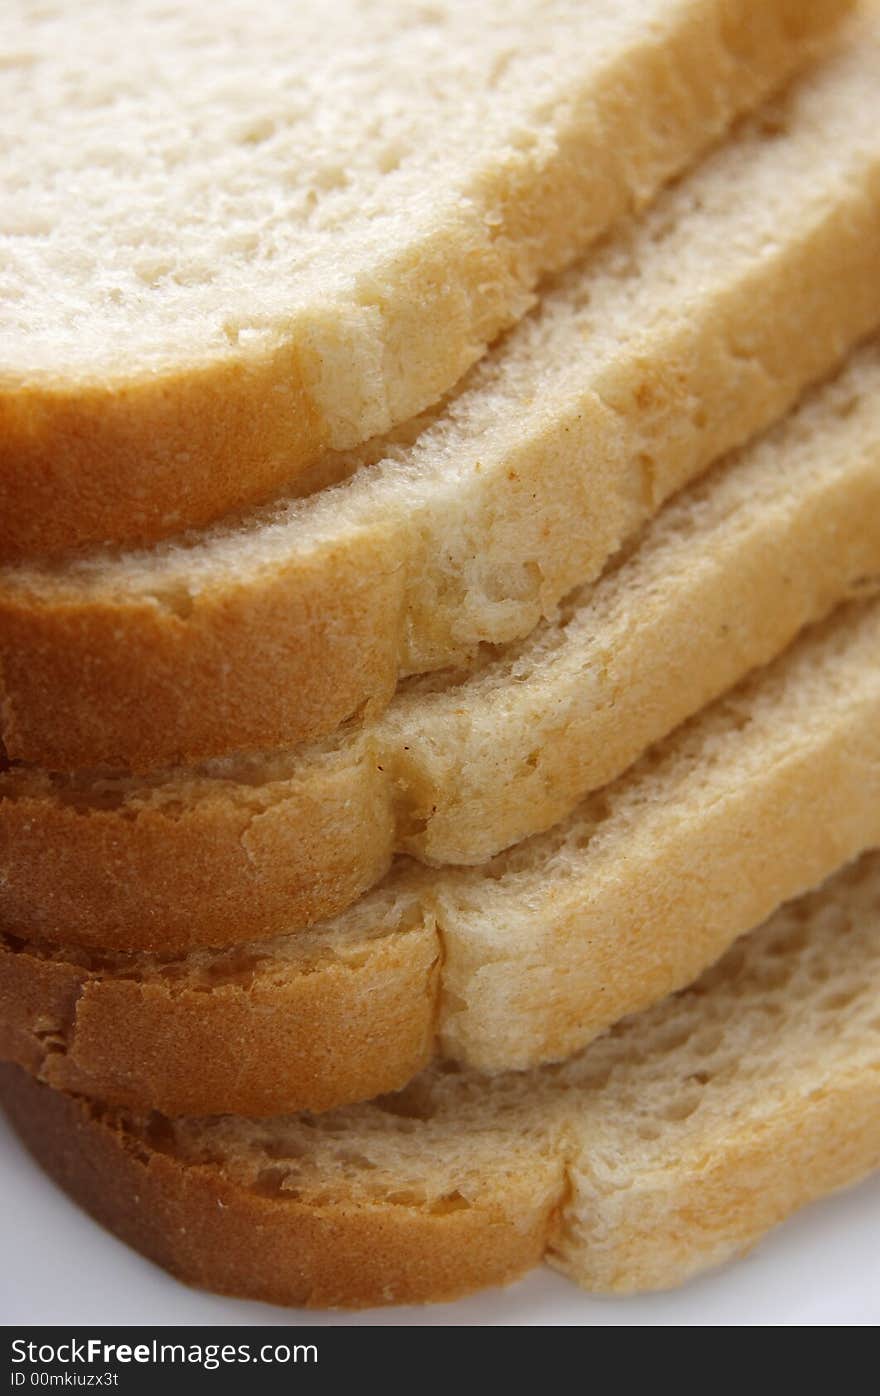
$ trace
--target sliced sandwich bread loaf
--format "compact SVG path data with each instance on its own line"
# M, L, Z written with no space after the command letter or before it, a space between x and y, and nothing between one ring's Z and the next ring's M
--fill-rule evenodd
M671 493L786 410L808 381L831 370L854 340L880 322L880 20L867 13L849 45L750 125L688 180L561 282L431 419L331 468L355 473L338 485L146 551L88 554L64 567L5 567L0 574L0 732L9 756L61 769L103 766L140 770L243 750L289 745L329 732L357 712L373 716L389 701L399 675L471 660L481 642L503 643L524 635L575 586L598 575L610 555Z
M478 868L434 872L401 863L384 884L333 921L290 936L172 959L55 948L6 934L0 943L0 1052L56 1087L170 1114L233 1112L256 1115L301 1108L320 1110L404 1085L435 1053L484 1070L523 1068L570 1055L620 1018L689 983L740 935L880 838L880 601L847 607L797 643L790 652L662 742L616 783L587 799L566 821Z
M221 760L144 779L103 775L55 776L21 765L0 773L0 918L5 929L20 936L109 950L151 950L167 954L284 934L341 911L385 873L396 850L432 863L477 863L562 819L585 794L619 776L644 749L788 644L797 632L847 596L880 583L880 346L859 351L836 381L815 393L778 428L669 503L646 530L633 554L569 599L557 620L545 623L527 640L492 654L462 683L454 673L415 681L401 688L383 718L304 751L274 752Z
M5 304L0 324L0 555L8 558L92 542L153 539L215 518L292 481L322 448L354 446L435 402L529 304L538 277L569 262L623 212L643 204L663 182L812 55L850 5L849 0L571 0L443 0L426 8L393 0L224 3L221 24L214 5L86 0L49 7L11 0L2 14L3 106L10 116L2 159Z
M133 1115L50 1090L11 1066L0 1069L0 1099L36 1157L75 1199L120 1237L189 1283L282 1304L356 1305L434 1301L514 1278L544 1258L590 1290L619 1293L668 1287L740 1254L798 1207L880 1166L880 861L875 854L836 877L823 890L781 910L687 991L620 1025L564 1066L490 1079L440 1068L424 1074L404 1092L320 1118L290 1116L255 1122L233 1117L179 1120Z

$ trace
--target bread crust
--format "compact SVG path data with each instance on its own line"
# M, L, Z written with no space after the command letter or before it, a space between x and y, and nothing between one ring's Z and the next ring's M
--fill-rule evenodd
M285 779L215 778L173 771L155 788L96 780L72 786L16 769L0 774L0 911L6 931L34 940L112 950L147 950L170 954L287 934L339 913L386 874L394 852L406 852L432 864L485 861L507 846L557 823L586 793L615 779L649 746L759 665L768 663L804 626L821 618L852 589L880 579L880 438L870 438L870 421L857 441L837 415L851 388L869 392L857 370L880 362L872 350L820 397L803 430L829 429L821 443L846 461L846 469L818 481L805 478L796 501L751 521L749 529L714 530L693 541L694 563L687 575L639 604L612 648L600 623L566 627L563 645L579 678L528 699L528 684L516 684L508 702L533 705L510 737L510 715L492 748L492 765L468 743L493 718L489 700L473 704L463 738L454 716L423 731L405 716L344 739L336 751L290 763ZM775 437L789 454L804 451L796 418ZM706 483L701 499L745 468L745 459ZM639 593L639 552L622 578ZM778 462L757 452L753 463L771 470Z
M226 975L224 984L186 984L167 974L145 982L123 972L115 975L61 958L45 959L6 941L0 973L0 1055L20 1062L57 1087L138 1107L148 1097L169 1116L229 1110L248 1115L269 1115L283 1108L322 1110L399 1088L426 1064L433 1051L437 1008L440 947L432 926L427 924L365 942L353 963L321 957L294 975L282 970L257 975L245 948L240 969Z
M0 386L0 560L8 561L106 541L143 543L205 523L289 485L326 446L350 446L411 417L449 389L503 329L523 313L538 277L568 263L628 208L642 205L659 186L720 135L737 113L753 105L814 55L852 0L694 0L675 6L667 27L609 63L600 81L564 95L551 121L547 140L528 150L512 144L437 213L428 231L351 291L350 301L315 308L286 325L284 338L258 356L231 347L227 357L114 381L19 378L10 365ZM383 418L366 382L383 365Z
M248 1295L270 1303L324 1307L426 1302L454 1298L465 1292L511 1281L541 1261L550 1214L561 1187L552 1170L536 1168L502 1190L497 1183L473 1206L445 1211L377 1202L372 1208L342 1198L322 1204L287 1198L281 1203L222 1179L209 1167L184 1168L172 1157L137 1147L82 1100L36 1086L21 1072L2 1065L0 1083L3 1106L31 1152L78 1202L122 1239L187 1283L233 1295Z
M251 786L218 780L167 790L168 800L139 806L107 799L99 781L93 799L63 796L57 786L43 780L29 793L15 793L16 772L0 773L0 905L7 930L33 938L113 950L150 950L168 955L199 947L230 945L307 927L349 906L387 873L396 841L393 803L378 756L368 741L353 764L309 769L304 779Z

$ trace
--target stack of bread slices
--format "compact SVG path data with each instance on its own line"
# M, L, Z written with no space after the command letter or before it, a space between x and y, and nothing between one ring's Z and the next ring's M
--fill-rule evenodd
M13 2L5 19L3 84L17 132L1 156L5 253L0 435L0 1099L36 1157L99 1220L186 1281L287 1304L354 1305L443 1299L515 1277L544 1258L597 1292L666 1287L740 1252L794 1208L880 1165L880 744L880 7L871 0L466 0L189 5Z

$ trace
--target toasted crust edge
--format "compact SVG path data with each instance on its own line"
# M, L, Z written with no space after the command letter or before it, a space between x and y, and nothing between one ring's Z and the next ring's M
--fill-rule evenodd
M174 792L166 804L125 805L68 802L49 786L12 796L0 772L0 913L5 931L37 941L79 945L95 949L173 954L204 947L243 943L303 929L350 906L387 873L396 841L391 796L379 764L381 759L368 738L349 763L307 768L299 777L255 788L244 783L206 782L189 796Z
M550 1184L541 1189L535 1181L463 1209L437 1213L415 1206L326 1203L317 1206L291 1198L279 1203L221 1178L210 1166L182 1166L170 1157L139 1147L85 1102L33 1082L18 1068L0 1065L0 1099L15 1128L36 1160L93 1217L131 1246L188 1284L283 1305L359 1307L393 1303L417 1303L456 1298L472 1290L509 1282L541 1262L554 1196Z
M0 1056L15 1061L54 1087L134 1108L155 1108L168 1115L228 1113L257 1116L300 1110L321 1111L400 1088L427 1064L434 1050L441 952L435 929L426 920L410 930L398 930L366 943L352 963L330 958L285 977L283 967L260 983L251 982L248 956L244 947L241 981L210 987L181 986L172 979L147 981L103 975L69 960L44 958L6 943L0 953Z

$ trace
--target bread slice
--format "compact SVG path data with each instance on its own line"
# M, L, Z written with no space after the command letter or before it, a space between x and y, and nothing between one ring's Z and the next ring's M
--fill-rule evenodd
M750 125L691 178L559 285L433 418L331 468L356 472L338 485L145 552L87 554L66 567L7 567L0 572L0 733L10 756L62 770L104 765L141 770L237 751L291 745L329 732L357 712L373 717L390 699L399 675L471 660L481 642L504 643L528 633L573 587L598 575L611 553L675 490L785 411L807 382L830 371L851 344L880 321L880 10L866 14L846 49Z
M880 858L875 854L839 875L821 891L784 908L688 990L621 1024L565 1066L490 1079L443 1069L430 1070L401 1094L321 1117L290 1116L255 1122L233 1117L172 1121L132 1115L46 1089L12 1067L0 1068L0 1097L25 1142L50 1174L105 1226L183 1280L216 1290L282 1304L364 1305L448 1299L478 1287L508 1282L545 1258L585 1287L606 1294L665 1288L739 1255L796 1208L880 1166Z
M688 983L776 907L880 840L880 600L846 609L801 640L788 654L654 748L618 782L586 800L565 822L479 868L431 872L401 863L385 884L333 921L291 936L173 959L91 953L34 944L5 933L0 950L0 1056L17 1061L56 1087L170 1114L233 1112L257 1116L292 1109L321 1110L402 1086L435 1052L481 1070L519 1069L571 1055L611 1024Z
M25 937L113 950L147 949L167 954L278 935L340 912L387 871L393 851L404 851L430 863L478 863L564 817L585 794L619 776L644 749L788 644L798 630L850 593L880 584L880 344L857 353L843 373L758 444L717 468L660 512L630 557L569 599L558 619L541 626L528 640L488 656L470 677L443 675L405 685L380 721L303 751L275 752L222 760L145 779L88 775L61 778L21 765L0 774L0 916L6 930Z
M103 0L53 9L20 0L3 7L3 107L10 115L3 161L6 296L0 326L0 555L8 557L108 539L151 539L215 518L292 481L323 447L353 447L435 402L528 305L538 277L569 262L624 211L636 206L815 52L851 0L549 0L465 1L416 6L398 0L225 3L223 25L207 2L173 8L154 0L121 7Z

